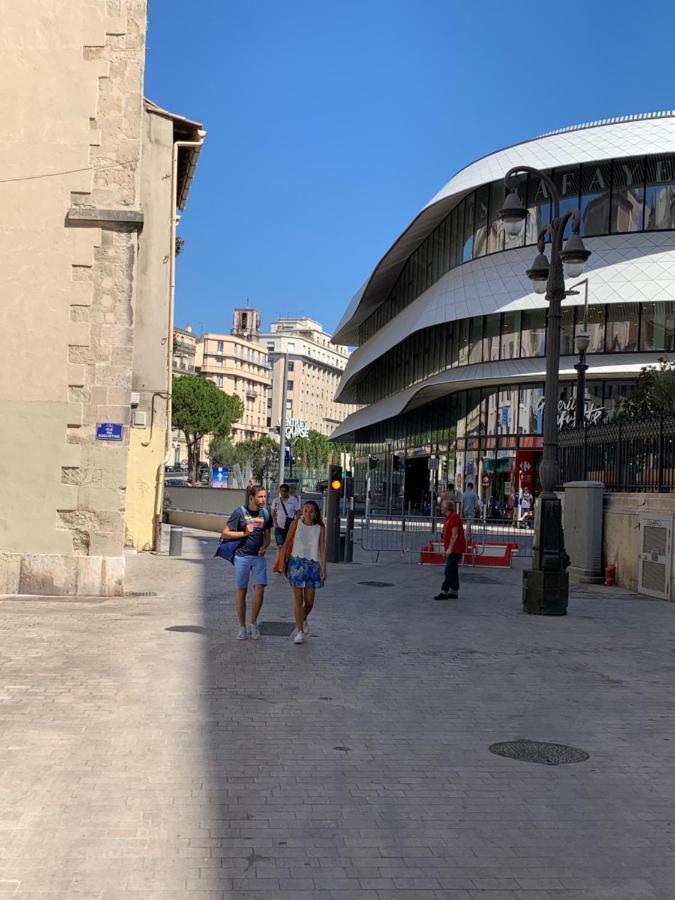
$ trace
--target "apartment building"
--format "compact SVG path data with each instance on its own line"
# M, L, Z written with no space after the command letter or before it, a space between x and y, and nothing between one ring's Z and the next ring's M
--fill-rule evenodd
M274 430L280 425L284 380L284 357L288 353L288 373L286 389L286 419L304 420L306 428L329 436L346 417L356 410L358 406L335 402L334 397L350 356L347 347L333 343L330 336L319 323L307 317L284 317L271 323L269 332L262 334L260 339L272 366L272 389L267 401L268 426Z
M174 375L195 374L196 367L195 364L198 344L199 340L196 334L193 333L192 327L189 323L184 329L174 326L173 350L172 363L172 371Z

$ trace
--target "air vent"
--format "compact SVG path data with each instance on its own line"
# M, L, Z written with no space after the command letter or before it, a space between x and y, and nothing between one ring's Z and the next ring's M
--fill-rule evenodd
M673 517L668 515L657 515L641 514L640 519L640 541L638 587L638 592L661 599L669 600L671 596L672 548Z

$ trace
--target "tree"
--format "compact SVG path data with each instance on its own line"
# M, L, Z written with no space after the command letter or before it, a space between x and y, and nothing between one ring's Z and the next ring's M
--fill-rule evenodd
M214 435L210 443L208 452L209 460L212 466L217 466L230 467L239 461L237 451L237 445L233 444L229 438L219 435Z
M269 436L264 435L258 438L244 441L234 446L236 461L242 466L250 465L253 477L256 482L264 484L273 473L277 471L279 464L279 445Z
M627 419L648 418L654 416L673 415L675 411L675 364L662 357L658 362L658 366L647 366L642 368L634 388L629 396L621 400L617 415L619 419Z
M240 418L243 413L243 404L239 397L225 394L212 381L197 376L187 375L173 378L172 399L172 421L174 426L182 431L185 437L188 453L188 467L195 484L197 480L197 472L199 448L201 440L206 434L213 433L220 437L228 437L232 423Z

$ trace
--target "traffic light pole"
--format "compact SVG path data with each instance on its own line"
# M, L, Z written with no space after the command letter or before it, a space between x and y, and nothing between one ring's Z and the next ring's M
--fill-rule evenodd
M288 371L288 353L287 350L284 354L283 376L281 398L280 431L279 466L279 475L278 490L285 480L285 461L286 439L286 413L287 393Z
M343 483L341 466L329 465L325 524L326 528L326 543L327 561L333 563L341 562L340 541L340 500L342 495Z

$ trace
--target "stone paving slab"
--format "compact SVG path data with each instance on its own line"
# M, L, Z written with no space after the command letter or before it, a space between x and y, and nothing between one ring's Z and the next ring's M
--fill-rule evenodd
M520 613L520 571L463 570L460 600L436 603L440 569L408 565L397 558L332 567L327 588L318 594L309 640L299 647L283 636L236 642L231 566L211 557L215 544L211 535L185 532L185 556L129 555L127 591L157 595L105 599L0 598L0 897L31 898L290 900L477 900L669 900L675 896L674 638L675 606L599 586L574 588L567 618L528 617ZM539 765L498 757L487 751L490 744L520 738L569 744L590 753L588 762L564 766ZM273 575L262 619L292 621L291 594L283 578ZM392 582L393 588L359 585L368 580Z

